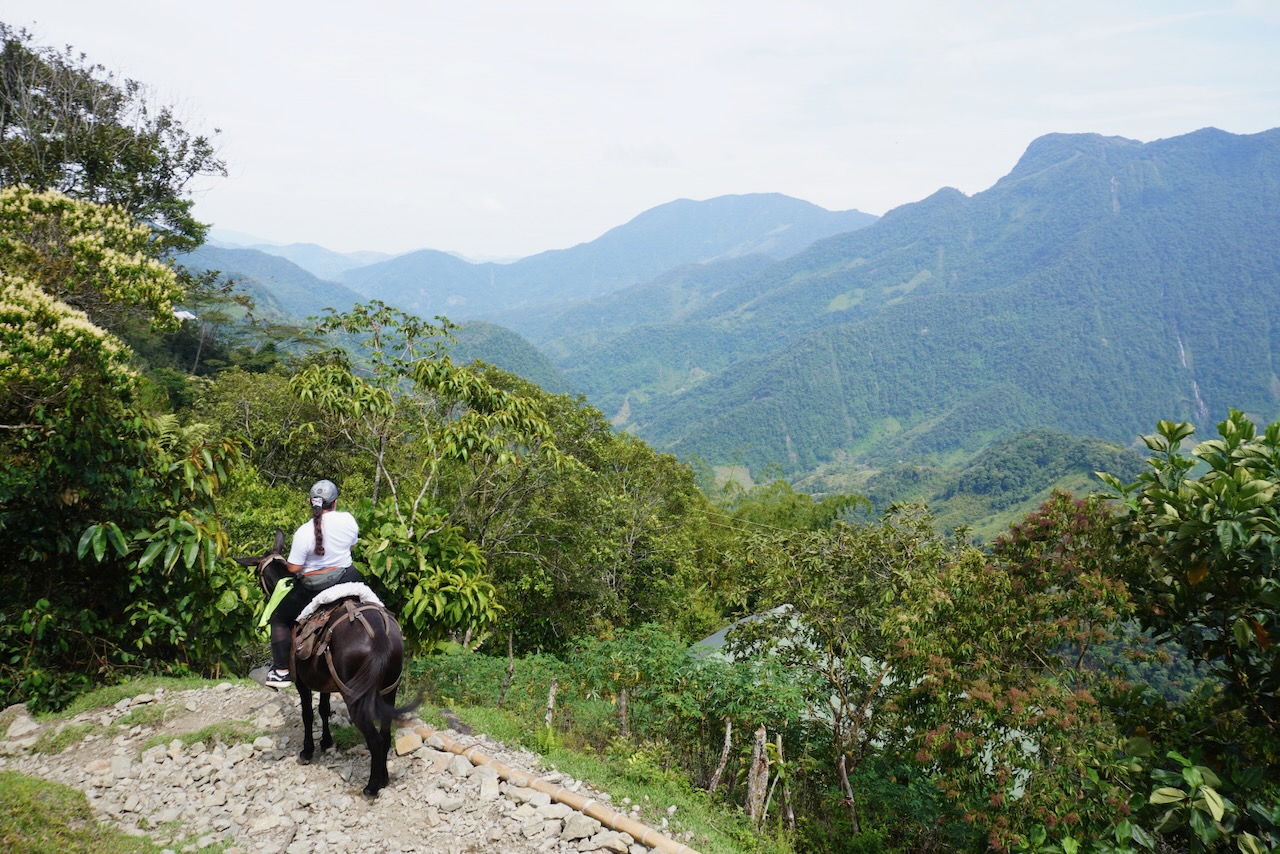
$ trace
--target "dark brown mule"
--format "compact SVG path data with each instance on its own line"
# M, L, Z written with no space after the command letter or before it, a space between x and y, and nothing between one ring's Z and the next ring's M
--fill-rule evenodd
M304 745L299 754L300 763L309 763L314 753L312 691L320 693L319 705L322 729L320 747L323 752L334 744L330 731L330 693L341 693L354 725L364 736L371 758L370 776L363 794L373 798L388 782L387 759L391 744L391 727L393 720L417 707L420 697L402 708L394 705L403 665L403 641L399 625L387 610L379 606L364 606L360 619L347 619L345 609L338 607L330 610L325 631L328 635L327 651L292 663L294 682L300 696L304 730ZM259 583L269 598L279 581L290 575L283 555L284 533L277 529L274 549L261 558L243 557L234 558L243 565L256 567Z

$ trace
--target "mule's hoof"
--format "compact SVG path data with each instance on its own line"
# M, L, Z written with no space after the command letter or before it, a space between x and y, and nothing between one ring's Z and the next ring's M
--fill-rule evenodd
M312 752L307 751L303 751L298 754L297 761L299 765L306 765L310 764L312 757Z
M363 795L370 799L376 799L378 796L379 789L372 789L367 786L363 789Z

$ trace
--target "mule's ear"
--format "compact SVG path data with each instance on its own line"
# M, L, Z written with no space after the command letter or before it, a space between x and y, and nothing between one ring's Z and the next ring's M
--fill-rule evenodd
M257 566L259 559L253 557L239 556L239 557L232 558L238 563L243 566L249 567L250 566Z
M282 529L277 528L276 532L274 552L281 553L284 547L284 533Z

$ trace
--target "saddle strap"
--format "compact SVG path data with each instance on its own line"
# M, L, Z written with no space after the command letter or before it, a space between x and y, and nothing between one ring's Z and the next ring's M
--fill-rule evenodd
M381 610L378 606L370 604L362 604L357 606L352 599L345 599L341 601L345 608L345 612L348 622L354 622L358 620L365 630L369 638L373 639L375 635L373 630L364 616L364 612L370 610ZM328 633L331 634L333 630L331 626Z
M344 616L348 622L360 622L371 640L376 636L364 614L367 610L381 613L385 629L387 622L387 613L383 607L370 603L362 603L358 605L351 599L344 599L341 603L344 607L344 613L339 615L339 620L328 621L319 653L326 661L330 676L344 696L350 695L351 691L338 675L334 665L329 642L336 625ZM379 695L386 696L397 690L402 677L398 675L394 683L379 690Z

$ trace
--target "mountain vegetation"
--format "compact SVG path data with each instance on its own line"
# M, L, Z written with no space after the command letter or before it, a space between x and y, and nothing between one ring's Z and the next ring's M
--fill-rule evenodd
M627 396L634 423L658 425L679 404L719 422L759 482L718 481L705 461L684 461L614 424L581 396L557 393L452 349L502 337L375 299L322 307L304 329L261 323L252 300L176 263L204 231L155 218L153 208L102 204L95 186L0 185L0 525L11 555L0 567L0 695L38 710L65 708L88 689L139 673L214 676L247 670L263 602L235 554L253 554L305 517L304 490L320 476L334 480L362 528L354 564L403 624L412 677L451 703L484 704L525 723L528 740L549 752L566 743L617 762L634 780L672 783L750 825L724 844L759 852L1259 852L1280 850L1280 421L1261 426L1249 413L1267 409L1270 242L1252 231L1228 240L1247 210L1266 223L1270 134L1240 138L1209 131L1157 144L1065 136L1038 142L1002 185L970 200L951 190L778 262L727 258L671 274L660 300L696 329L700 312L780 337L769 394L747 400L769 347L668 396L671 407ZM865 473L864 490L815 495L769 474L768 431L783 431L787 467L825 463L828 477ZM36 98L69 61L6 29L4 49L39 73L1 77L8 101ZM108 125L97 153L123 185L146 176L153 139ZM897 490L1016 515L984 543ZM1122 444L1074 438L1084 423L1119 432L1162 405L1140 463ZM1196 220L1202 256L1181 245L1110 242L1115 234L1185 236L1155 224ZM0 134L0 161L26 163L47 138ZM72 99L50 107L59 121L118 122ZM191 213L182 172L165 184L161 209ZM1095 465L1103 469L1081 496L1045 487ZM181 305L215 307L223 319L188 332ZM1174 661L1184 685L1143 681L1151 665ZM672 435L671 446L712 448L708 427ZM69 65L103 91L123 86L98 67ZM842 318L835 327L807 314L764 315L810 304ZM671 346L659 324L621 331ZM720 656L696 643L731 624ZM831 461L803 424L831 429ZM1225 405L1227 415L1207 430L1190 420ZM1171 193L1207 203L1194 211L1162 203ZM1071 200L1052 202L1042 186L1074 188ZM701 413L718 387L724 411ZM1135 292L1148 300L1145 315L1127 306Z
M796 488L814 495L860 494L867 499L870 519L886 511L896 502L910 501L929 506L937 524L947 529L964 529L973 540L990 542L1050 498L1056 489L1086 494L1097 489L1096 472L1107 471L1126 482L1134 481L1147 466L1144 455L1129 447L1039 427L996 440L973 456L951 464L915 457L872 467L848 458L819 468L794 482Z
M263 311L270 307L269 315L281 322L297 322L321 315L325 308L344 311L363 301L360 295L333 282L321 280L287 259L256 250L220 248L206 245L182 256L182 263L190 269L215 272L235 281L237 290L250 296Z
M773 193L724 197L698 202L682 199L650 210L594 240L568 249L548 251L507 264L472 264L447 253L429 249L408 253L387 261L345 272L340 281L361 294L425 316L446 315L455 320L478 319L502 323L522 334L536 338L551 310L647 281L679 265L757 254L778 258L792 254L817 239L870 224L876 217L856 211L830 212L809 203Z
M1208 425L1234 403L1266 420L1277 412L1277 376L1271 367L1279 277L1274 242L1278 213L1280 130L1243 137L1207 130L1149 144L1084 135L1052 136L1036 141L1008 177L970 199L951 189L891 212L867 229L828 238L721 294L701 311L701 333L687 314L673 320L692 341L732 340L750 351L719 352L689 367L675 355L637 377L634 365L653 359L635 328L582 352L593 385L630 400L626 426L666 451L759 469L776 463L792 474L809 471L844 452L876 460L975 452L994 438L1043 426L1127 444L1162 415ZM660 395L666 371L699 378ZM573 353L559 360L572 376Z
M453 343L449 348L450 357L463 364L480 361L522 378L551 393L562 394L571 392L570 386L561 372L549 358L524 338L505 327L480 321L470 321L460 324L452 330Z
M289 260L318 278L329 281L336 281L346 270L378 263L393 257L385 253L366 251L347 253L335 252L319 245L308 243L297 243L285 245L265 244L251 244L247 246L231 245L224 248L245 248L254 249Z

